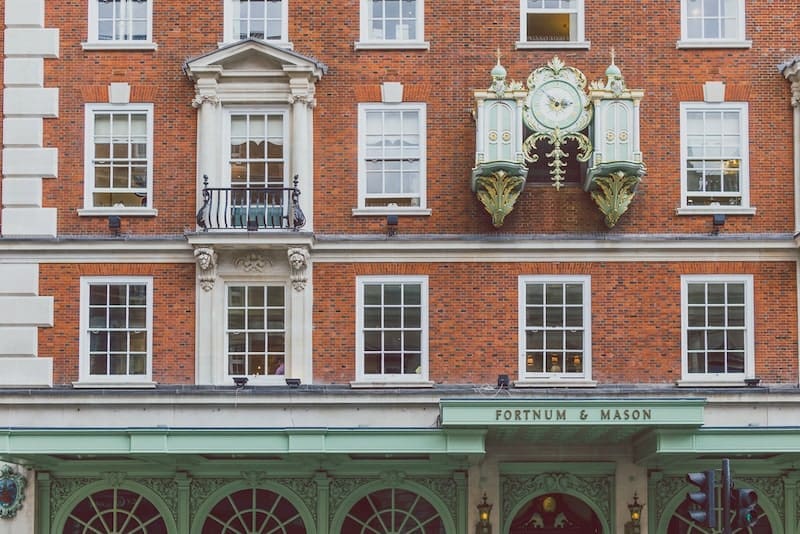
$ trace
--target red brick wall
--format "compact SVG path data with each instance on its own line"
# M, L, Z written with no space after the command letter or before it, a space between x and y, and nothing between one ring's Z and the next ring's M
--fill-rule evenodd
M54 384L70 384L79 378L79 360L80 276L153 276L153 380L158 383L175 384L193 384L195 373L195 349L194 342L195 330L194 293L195 265L188 264L40 264L40 295L54 296L54 327L39 329L39 356L53 357L54 375Z
M357 101L373 100L379 83L399 80L428 103L428 206L434 211L430 217L408 217L400 220L403 233L463 233L600 232L604 233L707 232L711 227L710 216L677 216L674 209L680 205L679 100L697 92L706 80L722 81L750 102L751 205L758 209L757 215L730 217L722 232L787 232L793 229L791 114L788 84L774 66L800 51L796 44L794 20L768 0L748 1L746 36L754 41L752 49L675 49L680 35L680 2L608 0L585 0L587 50L515 50L519 29L518 3L425 2L425 35L431 50L353 50L359 35L359 0L344 0L331 3L290 1L289 36L297 52L314 56L331 67L318 85L315 119L315 194L317 199L315 223L317 233L383 232L384 217L353 217L349 211L357 205ZM498 46L510 78L521 81L556 54L593 80L602 78L612 45L629 86L646 90L642 108L642 151L649 170L632 205L617 227L608 231L590 196L574 184L558 192L549 185L528 185L502 230L495 230L468 185L474 154L473 89L486 89ZM79 44L87 38L85 1L47 2L46 25L61 28L61 57L45 61L45 85L61 87L61 117L45 121L45 145L59 147L59 179L45 181L45 206L59 208L59 232L63 234L107 233L105 218L78 218L75 210L83 205L83 105L87 100L87 86L103 88L113 81L128 81L134 89L155 92L156 151L154 205L159 211L158 218L125 218L122 230L137 233L179 233L194 226L196 178L196 111L189 105L194 88L180 70L184 60L214 50L222 39L223 2L154 2L156 51L83 51Z
M797 331L795 266L789 262L763 263L652 263L606 262L600 263L505 263L365 264L315 264L314 309L315 381L319 383L347 382L355 378L355 287L357 275L428 275L429 345L430 379L438 383L487 383L502 372L516 377L518 370L518 276L543 274L591 276L592 338L592 378L601 383L673 383L681 378L681 274L753 274L755 303L756 374L765 383L795 383L797 375Z

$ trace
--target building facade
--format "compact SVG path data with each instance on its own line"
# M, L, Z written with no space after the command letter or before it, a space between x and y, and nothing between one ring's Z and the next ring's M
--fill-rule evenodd
M0 260L0 533L84 533L223 534L274 532L319 534L706 533L722 531L725 509L718 499L716 528L692 520L686 473L717 469L728 458L735 486L757 492L756 521L733 532L800 533L800 361L798 357L798 232L800 228L800 61L795 0L526 0L490 3L401 0L294 1L6 0L0 6L4 26Z

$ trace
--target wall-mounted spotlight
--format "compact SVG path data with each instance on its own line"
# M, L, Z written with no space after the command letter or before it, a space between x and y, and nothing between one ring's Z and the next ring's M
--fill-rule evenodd
M396 235L399 221L398 215L387 215L387 235L391 237L392 236Z
M713 215L713 234L715 235L719 234L720 228L725 225L726 219L726 215L723 213L717 213Z
M121 228L121 220L120 216L114 215L108 216L108 226L114 236L119 236Z
M236 377L232 377L234 384L237 389L241 389L245 387L248 382L248 377L244 376L234 376Z
M287 386L294 389L299 387L301 384L301 379L299 378L286 378L285 381Z
M500 389L508 389L510 385L510 379L508 374L500 374L497 378L497 388Z

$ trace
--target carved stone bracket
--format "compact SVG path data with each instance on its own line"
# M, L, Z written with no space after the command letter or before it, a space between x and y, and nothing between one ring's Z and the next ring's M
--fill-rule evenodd
M312 94L304 94L300 95L290 95L288 98L288 104L294 104L297 102L301 102L306 104L309 109L316 107L317 102L315 98Z
M206 102L216 105L220 103L220 99L217 95L201 94L203 95L198 94L192 99L191 104L193 108L198 108L202 106Z
M476 195L492 218L492 224L497 228L502 226L505 218L512 210L523 189L526 179L524 175L510 175L504 170L497 170L486 176L475 176L474 184Z
M198 281L201 288L205 291L209 291L213 289L217 274L217 263L218 257L216 251L210 247L201 247L194 250L194 256L199 268Z
M638 174L628 174L620 170L605 176L593 176L592 181L594 188L591 192L591 197L605 216L605 223L610 228L615 226L622 214L626 212L635 195L636 189L643 177Z
M288 259L291 270L291 279L293 287L296 291L304 291L307 280L307 273L310 255L306 248L289 248L287 251Z

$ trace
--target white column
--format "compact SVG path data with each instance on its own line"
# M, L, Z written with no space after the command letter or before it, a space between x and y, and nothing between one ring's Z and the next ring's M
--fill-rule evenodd
M303 229L309 231L313 230L313 173L313 152L312 119L310 109L316 104L312 93L313 87L303 80L301 89L294 87L296 79L291 81L293 94L289 99L292 106L292 123L291 166L290 181L295 174L299 176L300 206L306 217L306 224Z
M201 192L203 185L203 175L208 175L210 185L220 186L219 170L216 163L215 155L219 150L219 139L218 134L219 130L217 117L219 104L219 99L216 95L216 81L209 87L201 87L198 80L198 91L202 91L192 100L192 106L198 108L197 119L198 128L197 139L197 180L198 186L197 190L198 208L202 205L202 197Z

